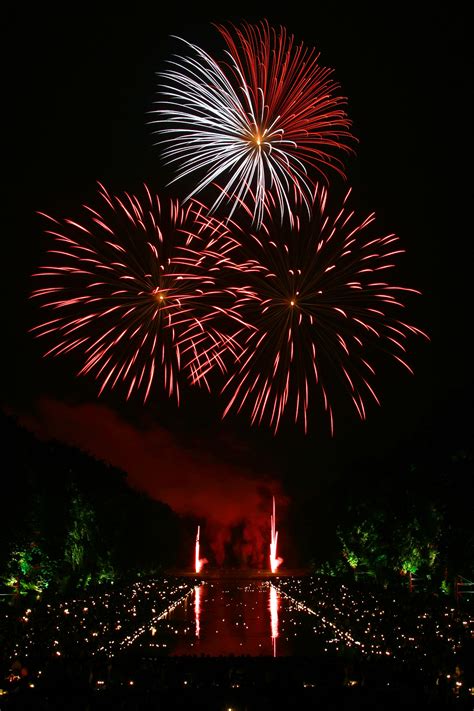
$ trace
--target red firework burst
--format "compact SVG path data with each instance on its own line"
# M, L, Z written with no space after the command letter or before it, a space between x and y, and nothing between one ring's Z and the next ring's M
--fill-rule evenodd
M141 198L126 193L119 197L110 195L99 183L101 204L97 209L83 205L82 218L58 220L44 215L53 226L45 232L54 238L54 248L48 251L51 261L33 276L46 281L47 285L37 289L32 294L52 316L32 330L37 337L52 337L57 342L44 354L56 356L79 351L84 362L78 375L92 373L100 383L99 395L106 387L126 386L127 398L140 391L145 402L156 380L161 379L166 393L179 401L179 370L183 370L190 379L196 380L195 373L213 365L223 368L222 354L235 346L222 329L229 319L243 328L243 323L234 307L238 293L221 282L221 265L237 245L222 224L206 216L207 208L193 201L185 209L176 201L162 201L146 187ZM198 379L207 385L206 378Z
M240 27L217 26L227 45L227 61L220 64L197 46L187 43L192 56L176 57L162 76L161 90L164 98L156 112L158 119L152 123L165 124L158 132L164 135L164 157L169 163L178 165L177 179L196 174L201 176L188 198L219 181L223 187L211 209L216 209L224 200L230 203L230 216L241 201L248 201L256 228L260 226L269 194L273 195L282 216L286 213L292 218L295 206L303 201L309 209L316 179L334 170L345 175L341 155L350 151L353 140L344 107L346 100L338 93L339 86L332 78L332 69L321 67L316 49L296 44L293 36L284 28L274 29L266 21L255 25L244 24Z
M403 252L395 234L380 236L375 226L374 213L362 219L346 206L349 193L335 213L328 210L327 190L320 186L314 193L312 218L295 219L295 231L288 231L279 221L273 222L269 214L259 233L245 232L234 224L233 228L245 246L247 260L235 265L234 283L240 280L247 285L236 307L244 320L254 326L254 330L242 330L234 336L241 341L242 349L222 391L228 398L224 416L232 409L250 409L252 424L267 421L276 433L285 412L291 411L295 422L301 421L307 432L309 405L318 389L329 417L331 432L334 426L332 397L336 384L342 381L361 420L366 418L365 400L368 395L379 404L373 381L377 370L372 358L374 351L383 351L411 372L405 356L407 338L414 335L428 336L401 318L399 313L405 305L399 299L406 293L421 293L413 289L394 285L387 281L387 275L395 265L396 257Z

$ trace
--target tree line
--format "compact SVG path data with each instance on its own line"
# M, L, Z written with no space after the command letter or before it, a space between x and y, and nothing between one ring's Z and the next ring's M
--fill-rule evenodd
M60 590L83 588L119 580L159 574L175 561L181 542L182 525L176 514L166 505L128 486L124 473L73 448L56 442L42 442L8 418L2 417L3 450L5 466L1 484L3 505L0 520L0 582L5 590L20 594L30 592L39 593L48 588Z

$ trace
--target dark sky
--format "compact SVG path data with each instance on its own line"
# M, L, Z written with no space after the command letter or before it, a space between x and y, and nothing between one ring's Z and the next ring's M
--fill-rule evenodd
M348 109L359 144L356 157L348 162L348 179L356 189L361 212L376 211L381 229L398 233L407 252L403 260L399 280L425 293L410 305L410 320L431 334L431 344L413 343L410 359L416 376L390 367L378 385L384 406L369 408L368 422L360 423L349 404L339 414L335 439L329 439L325 418L306 438L289 427L276 439L266 429L252 429L243 417L219 423L220 401L191 393L179 412L170 404L153 402L145 409L135 402L125 407L117 396L102 398L103 421L119 416L136 430L166 432L177 452L190 448L200 457L212 456L231 479L234 464L257 478L263 471L272 479L284 479L288 490L309 490L313 481L368 457L388 463L404 449L431 447L444 437L457 446L471 429L472 232L470 214L472 147L472 112L466 17L430 7L415 17L412 3L398 3L393 11L378 3L315 3L312 16L298 3L288 3L284 14L266 12L271 24L283 24L301 40L320 49L322 64L335 68L335 76L349 100ZM59 216L70 214L83 202L92 201L98 178L113 190L136 190L144 180L159 191L168 179L146 120L156 94L156 76L177 44L169 35L176 34L212 51L222 45L210 21L260 20L262 16L231 9L228 15L211 15L201 3L189 11L176 2L175 14L163 14L160 3L136 3L120 10L118 2L112 12L80 5L58 11L42 7L11 12L6 29L9 54L8 89L4 89L9 126L3 138L8 158L3 244L5 249L3 267L4 306L2 400L11 411L41 422L42 433L73 440L93 450L88 424L80 415L81 406L96 402L94 382L75 378L73 361L42 361L40 346L26 333L38 316L28 302L32 272L42 261L45 244L36 210ZM63 405L79 413L65 426ZM104 447L113 448L112 439Z

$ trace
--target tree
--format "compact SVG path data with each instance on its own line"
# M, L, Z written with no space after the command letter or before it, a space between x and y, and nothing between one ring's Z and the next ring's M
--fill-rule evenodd
M86 585L91 579L96 556L95 547L97 535L94 510L81 493L74 482L71 486L71 495L69 511L69 526L65 541L64 558L73 578L78 584Z

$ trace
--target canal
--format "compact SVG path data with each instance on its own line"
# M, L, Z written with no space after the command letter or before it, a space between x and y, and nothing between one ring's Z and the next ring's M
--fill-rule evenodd
M301 610L267 581L237 580L218 580L203 583L195 587L193 591L161 620L148 627L134 642L133 648L145 655L156 656L208 655L213 656L233 655L272 656L310 655L321 651L321 640L317 641L314 634L315 618Z

